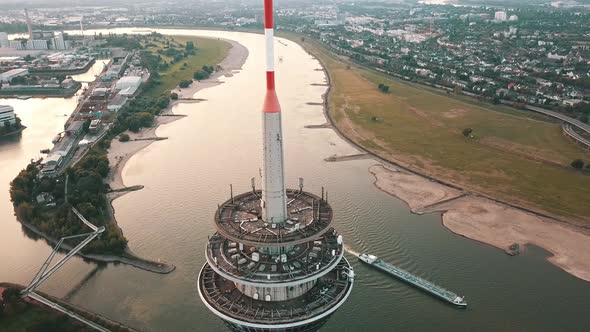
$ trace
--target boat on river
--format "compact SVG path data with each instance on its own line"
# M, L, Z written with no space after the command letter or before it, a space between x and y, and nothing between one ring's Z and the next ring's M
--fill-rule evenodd
M363 262L398 278L443 300L459 307L466 307L467 304L463 296L460 296L455 293L445 289L424 279L414 275L409 272L391 264L383 261L374 255L363 253L359 255L359 259Z

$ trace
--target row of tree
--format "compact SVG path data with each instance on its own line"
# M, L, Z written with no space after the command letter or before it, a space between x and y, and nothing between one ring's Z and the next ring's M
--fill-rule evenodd
M199 71L195 72L193 76L195 80L199 80L197 81L208 79L213 72L215 71L215 67L213 66L208 66L204 65Z

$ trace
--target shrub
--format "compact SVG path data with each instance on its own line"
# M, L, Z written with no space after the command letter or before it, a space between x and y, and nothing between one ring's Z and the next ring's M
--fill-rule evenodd
M193 82L194 81L190 79L188 80L183 80L179 83L179 87L182 88L188 88Z
M119 137L119 141L122 142L127 142L131 139L130 138L128 134L121 134Z
M465 128L462 132L463 136L468 137L472 134L473 130L472 128Z
M584 161L579 159L575 159L571 164L572 167L576 169L580 169L584 168Z

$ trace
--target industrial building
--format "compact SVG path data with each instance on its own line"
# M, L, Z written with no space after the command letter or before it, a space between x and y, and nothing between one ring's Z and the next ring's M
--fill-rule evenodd
M258 191L252 178L252 191L235 196L232 191L230 200L218 206L214 219L217 232L209 238L206 250L206 262L198 275L198 294L208 309L223 320L230 329L237 332L252 331L268 332L317 331L339 307L343 305L351 293L354 282L354 271L344 256L343 238L331 226L333 214L326 192L319 196L304 191L302 179L298 190L285 189L283 142L280 105L275 91L274 68L272 0L265 0L265 21L267 77L267 91L263 108L263 189Z
M0 127L3 127L7 125L7 124L12 125L16 124L16 115L15 115L13 107L6 105L0 105Z
M14 78L29 75L29 73L28 69L20 68L22 69L16 69L10 70L0 74L0 84L5 83L10 83Z
M142 78L135 76L127 76L120 79L116 82L114 90L121 96L129 97L134 96L137 92L142 83Z
M126 103L128 99L126 96L124 96L117 94L108 102L107 109L112 112L118 112Z

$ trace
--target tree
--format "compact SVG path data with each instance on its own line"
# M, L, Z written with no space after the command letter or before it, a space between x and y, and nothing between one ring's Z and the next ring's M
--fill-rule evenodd
M121 134L119 137L119 141L122 142L127 142L131 139L130 138L128 134Z
M584 168L584 161L580 159L575 159L571 164L572 167L576 169L580 169Z
M589 116L585 114L584 114L580 117L580 121L584 123L588 123L589 121Z
M171 93L170 98L170 99L174 100L178 100L179 98L178 94L176 93Z
M186 49L188 51L194 50L195 47L193 42L189 41L186 44L185 50Z
M473 129L471 128L465 128L462 132L463 136L468 137L470 137L473 131Z
M109 139L105 139L100 142L100 146L104 149L109 149L111 146L111 140Z

